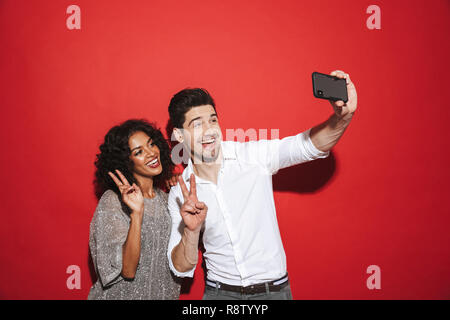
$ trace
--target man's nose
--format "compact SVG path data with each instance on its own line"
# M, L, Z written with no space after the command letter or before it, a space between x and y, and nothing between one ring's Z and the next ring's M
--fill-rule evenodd
M205 122L203 126L203 129L204 133L209 133L207 132L211 127L212 129L212 124L208 122Z

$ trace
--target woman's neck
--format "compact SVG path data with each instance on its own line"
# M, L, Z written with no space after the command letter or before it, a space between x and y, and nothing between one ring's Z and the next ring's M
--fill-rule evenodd
M137 176L135 176L136 181L137 179L137 184L140 188L143 194L144 198L152 198L155 196L155 192L152 178Z

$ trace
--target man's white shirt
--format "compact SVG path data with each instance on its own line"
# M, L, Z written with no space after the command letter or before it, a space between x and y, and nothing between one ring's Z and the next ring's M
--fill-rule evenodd
M280 169L320 158L327 158L330 152L322 152L315 147L310 138L310 129L297 135L279 139L244 142L221 141L223 160L218 176L217 184L195 176L197 188L197 198L209 207L203 229L203 245L205 249L203 256L206 263L208 279L232 285L245 286L278 279L287 273L286 257L279 231L273 195L272 176ZM179 272L174 268L171 257L172 249L180 242L184 227L180 212L180 208L184 202L180 186L178 184L171 188L168 200L169 211L172 219L172 229L167 252L170 268L178 277L193 277L195 268L187 272ZM189 176L194 173L192 161L190 160L182 175L189 190Z

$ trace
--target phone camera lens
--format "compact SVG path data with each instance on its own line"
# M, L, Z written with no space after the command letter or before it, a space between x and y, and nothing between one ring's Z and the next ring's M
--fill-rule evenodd
M323 91L322 90L318 90L318 95L322 96L323 95Z

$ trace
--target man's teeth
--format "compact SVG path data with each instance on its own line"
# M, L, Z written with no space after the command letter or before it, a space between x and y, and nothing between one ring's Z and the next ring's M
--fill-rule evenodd
M211 138L211 139L203 141L202 143L205 144L213 143L215 140L215 138Z
M152 165L156 164L158 160L157 158L152 161L147 163L147 165L151 166Z

